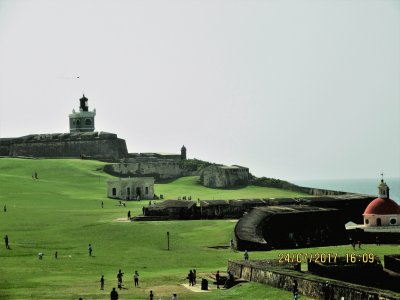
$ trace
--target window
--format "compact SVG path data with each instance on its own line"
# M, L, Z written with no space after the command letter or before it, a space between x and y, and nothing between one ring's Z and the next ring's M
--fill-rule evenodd
M116 188L112 188L112 196L116 196Z
M369 219L365 219L365 224L369 224Z
M76 120L76 125L79 126L80 126L80 120Z
M391 226L392 225L396 225L397 221L396 218L391 218L389 222Z
M379 218L377 218L377 226L381 226L382 224L381 223L381 219Z
M147 187L145 187L145 194L148 194L149 192L149 188Z
M85 121L85 125L86 125L90 126L92 123L93 122L89 119L86 119Z

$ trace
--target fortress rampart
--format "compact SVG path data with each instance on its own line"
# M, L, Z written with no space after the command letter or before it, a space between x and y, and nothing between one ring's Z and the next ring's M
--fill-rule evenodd
M247 185L249 180L249 169L244 167L238 166L230 166L212 165L214 166L209 166L203 170L200 177L200 181L204 186L216 188L223 188L235 186L240 185Z
M86 133L66 133L44 134L37 134L25 136L17 138L6 138L0 139L0 156L20 157L18 156L33 157L62 158L68 158L89 157L94 159L117 160L127 156L127 149L125 140L118 138L116 134L101 132L88 132Z
M300 293L314 299L341 299L342 296L344 299L365 300L363 299L378 300L392 300L399 299L399 293L394 292L387 290L382 290L368 286L360 285L337 280L330 280L328 288L326 288L326 279L312 276L304 272L298 272L298 264L294 264L291 270L289 266L282 267L282 263L277 266L266 261L236 261L228 260L228 271L238 278L242 278L249 281L261 283L281 289L292 290L294 280L298 281L298 289Z
M181 164L177 161L171 160L165 160L149 159L147 160L142 160L134 162L121 163L109 164L103 167L105 172L115 176L122 177L136 177L149 176L154 177L156 181L177 178L182 176L186 176L191 175L191 173L182 168Z

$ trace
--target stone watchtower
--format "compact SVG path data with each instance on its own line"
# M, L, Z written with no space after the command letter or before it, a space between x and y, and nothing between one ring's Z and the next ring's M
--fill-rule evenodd
M94 125L94 118L96 114L96 110L94 109L93 111L89 111L88 103L88 99L83 95L84 96L80 99L80 103L79 112L75 112L74 108L71 115L69 115L70 131L70 133L83 132L93 132L95 128Z
M181 149L181 160L185 160L187 159L186 152L186 147L183 145Z

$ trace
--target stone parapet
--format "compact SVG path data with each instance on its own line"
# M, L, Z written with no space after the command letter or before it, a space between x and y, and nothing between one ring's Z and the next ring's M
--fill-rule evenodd
M261 263L258 264L253 261L234 261L228 260L228 271L232 273L235 277L242 278L246 280L269 285L274 287L291 291L295 279L298 283L298 289L299 293L315 299L341 299L342 296L344 299L361 300L394 300L399 299L400 294L395 292L385 291L361 285L353 284L335 280L329 280L328 286L326 283L326 278L319 278L303 272L296 271L296 265L290 266L291 265L279 267L275 264Z
M63 133L30 135L17 138L0 139L0 155L14 157L24 156L27 157L52 158L78 158L83 156L103 160L101 159L116 160L121 159L127 155L127 149L125 140L117 138L116 134L100 132L90 132L86 133Z

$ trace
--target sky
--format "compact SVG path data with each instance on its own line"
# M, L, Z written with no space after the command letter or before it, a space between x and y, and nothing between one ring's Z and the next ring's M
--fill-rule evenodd
M371 0L351 1L263 0L210 0L74 1L0 0L0 137L15 137L38 133L60 133L69 131L68 114L79 107L79 98L84 94L89 100L90 109L96 108L96 130L116 133L127 142L129 152L163 152L178 153L184 143L189 157L231 165L236 164L248 167L253 175L285 179L380 178L381 171L388 177L400 177L400 1Z

